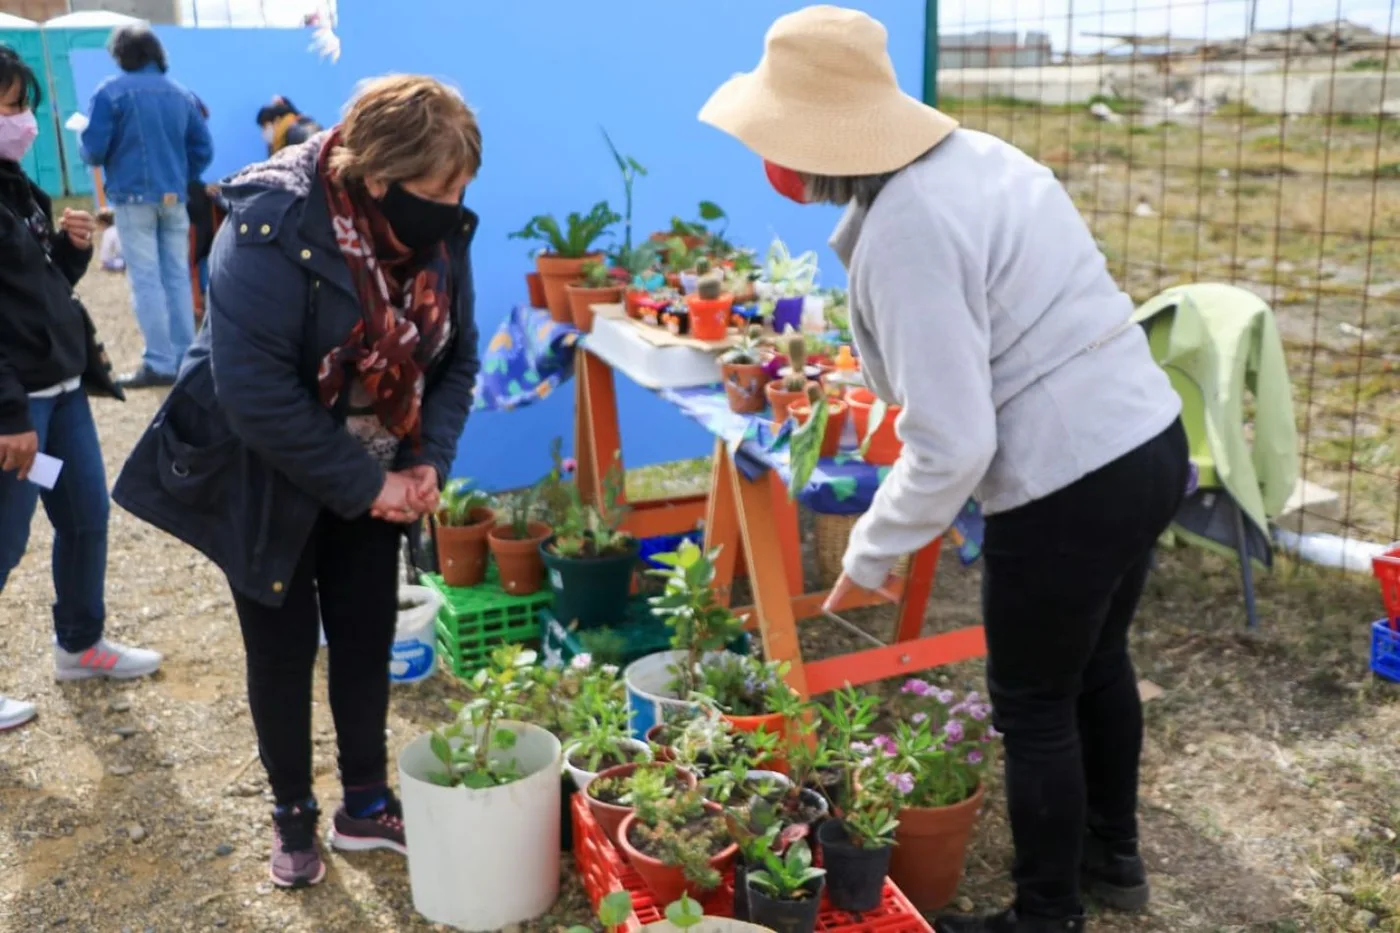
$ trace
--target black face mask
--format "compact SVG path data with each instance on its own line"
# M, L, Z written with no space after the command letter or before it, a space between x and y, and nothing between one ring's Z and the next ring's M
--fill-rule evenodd
M463 209L460 204L446 204L421 198L403 189L396 181L390 185L379 205L380 209L399 241L411 250L420 251L431 247L445 239L462 221Z

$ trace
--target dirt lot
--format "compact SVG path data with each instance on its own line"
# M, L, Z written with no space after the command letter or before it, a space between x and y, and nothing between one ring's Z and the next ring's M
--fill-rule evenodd
M111 520L110 633L166 652L166 668L152 683L54 685L49 670L48 524L38 516L30 551L0 602L0 690L39 703L38 722L0 738L0 930L15 933L56 929L102 933L226 930L277 933L426 930L412 912L403 861L387 853L331 858L327 884L299 895L274 891L265 879L269 808L244 699L242 656L228 596L218 573L189 550L116 510ZM1366 628L1380 613L1374 582L1285 565L1260 584L1261 635L1246 637L1234 568L1196 552L1165 555L1145 600L1135 651L1142 673L1167 690L1150 705L1143 802L1145 841L1157 891L1153 911L1145 918L1096 917L1095 932L1400 930L1400 854L1395 833L1400 796L1400 695L1366 673ZM994 801L982 819L963 896L978 905L998 905L1008 893L1009 843L1001 804ZM140 349L122 280L94 272L82 289L121 368L135 364ZM109 470L113 475L157 403L156 394L140 393L127 404L96 403ZM422 687L397 689L389 723L394 751L439 715L452 685L438 677ZM943 566L927 622L930 630L975 622L977 570ZM333 736L324 702L317 705L317 788L326 806L337 801ZM816 656L848 647L850 636L815 623L803 633L806 651ZM540 928L585 918L579 888L568 881L557 914ZM941 673L950 684L975 688L981 681L980 664L967 664ZM889 615L871 611L862 621L874 631L889 630Z

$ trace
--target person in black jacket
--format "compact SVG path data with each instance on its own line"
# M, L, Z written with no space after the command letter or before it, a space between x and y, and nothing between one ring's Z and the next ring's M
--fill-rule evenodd
M104 600L109 502L98 436L83 386L85 380L116 394L85 313L72 291L91 261L94 218L85 211L65 210L55 230L50 200L24 173L18 164L38 134L33 111L41 99L36 75L12 49L0 45L0 594L27 547L32 516L41 497L54 528L53 577L54 581L55 677L60 680L100 677L130 678L153 674L162 659L156 652L125 646L104 637ZM39 452L63 462L53 489L43 489L28 477ZM0 697L0 729L14 727L33 717L33 705Z
M310 117L300 112L288 98L279 95L273 98L270 104L259 109L256 119L268 148L269 157L286 147L302 143L321 130L320 125Z

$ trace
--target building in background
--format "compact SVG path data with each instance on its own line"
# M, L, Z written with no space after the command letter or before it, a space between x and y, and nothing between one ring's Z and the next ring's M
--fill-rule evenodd
M69 12L68 0L0 0L0 12L6 13L40 23Z
M1028 30L1023 42L1018 32L979 31L965 34L943 34L939 36L939 68L951 69L974 68L1039 67L1051 64L1052 48L1048 33Z
M159 24L176 24L180 22L178 0L69 0L68 4L70 12L102 11L129 16Z

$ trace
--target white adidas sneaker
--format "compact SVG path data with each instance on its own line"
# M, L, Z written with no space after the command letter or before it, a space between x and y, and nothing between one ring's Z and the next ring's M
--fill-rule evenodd
M163 659L161 654L152 650L124 645L104 637L84 652L70 653L54 645L55 679L59 681L68 681L94 678L129 679L152 675L158 670Z
M13 699L0 695L0 731L6 731L21 726L33 719L37 713L33 704Z

